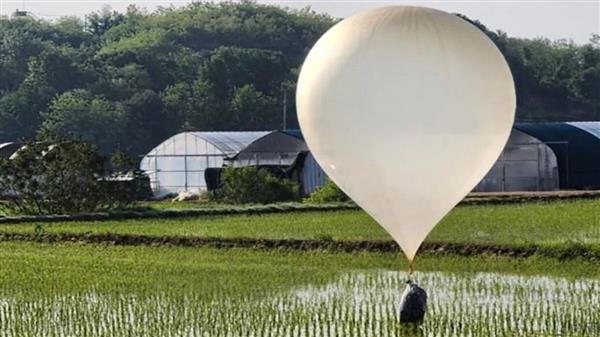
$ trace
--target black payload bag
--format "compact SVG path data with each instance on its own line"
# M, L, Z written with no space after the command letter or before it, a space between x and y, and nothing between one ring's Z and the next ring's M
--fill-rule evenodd
M427 307L427 294L424 289L420 287L415 283L410 280L407 281L407 286L402 296L400 307L400 323L422 323Z

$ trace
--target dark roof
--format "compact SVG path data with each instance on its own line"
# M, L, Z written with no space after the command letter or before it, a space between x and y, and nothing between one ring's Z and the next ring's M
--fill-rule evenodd
M4 157L8 158L12 155L23 146L23 144L19 142L8 142L4 143L0 143L0 157Z
M556 156L558 165L560 189L600 189L600 122L552 122L550 123L515 123L514 128L542 141L551 148ZM291 136L304 140L301 130L297 129L281 131Z
M304 141L304 138L302 134L300 129L285 129L287 130L282 130L282 132L287 134L291 136Z
M600 189L600 138L590 131L595 124L600 126L600 122L591 122L583 123L580 122L576 123L516 123L514 128L536 138L545 143L552 149L557 158L559 174L559 183L561 189Z

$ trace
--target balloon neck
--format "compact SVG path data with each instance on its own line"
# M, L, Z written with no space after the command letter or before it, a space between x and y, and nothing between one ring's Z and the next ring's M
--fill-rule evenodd
M409 277L413 275L414 271L413 262L411 259L409 262L408 269L408 273Z

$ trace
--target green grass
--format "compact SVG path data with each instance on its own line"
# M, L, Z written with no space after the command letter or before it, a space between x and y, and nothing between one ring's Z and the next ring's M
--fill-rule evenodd
M43 224L43 231L50 233L92 233L139 234L155 236L185 236L239 238L273 238L315 239L330 238L336 240L391 240L387 233L362 211L332 211L330 212L294 212L279 214L218 216L176 219L142 219L138 220L49 223ZM428 241L458 243L473 243L495 245L523 245L527 244L550 245L578 243L595 246L600 245L600 202L595 200L580 200L498 205L460 206L454 209L434 230L427 239ZM35 230L36 223L0 225L0 232L10 232L29 233Z
M320 283L328 280L342 272L361 270L386 270L405 271L406 259L399 253L349 253L261 251L240 249L222 249L204 248L90 245L66 244L48 244L24 242L0 242L0 286L5 292L29 290L45 291L49 289L75 292L93 289L105 291L154 291L162 289L193 291L208 294L219 288L231 288L250 293L258 289L278 289L300 283ZM492 272L519 275L547 275L571 278L600 278L600 266L594 263L576 259L565 262L535 256L525 259L502 257L465 257L424 255L417 258L417 271L438 271L456 273Z
M255 251L251 250L168 247L125 247L65 244L1 242L0 251L0 335L24 337L74 335L81 337L112 336L282 336L289 332L289 336L465 336L510 336L537 335L539 331L564 336L588 336L600 331L593 326L598 302L600 269L596 264L576 259L565 263L535 256L527 259L513 259L502 257L444 257L423 255L419 257L417 278L430 294L429 312L420 333L406 332L397 322L398 300L404 285L404 259L398 254ZM320 334L310 334L315 329L329 332Z
M43 225L45 231L51 233L80 233L84 232L97 233L139 234L161 236L239 237L258 238L312 238L331 237L342 240L366 239L371 240L385 240L389 239L388 235L371 220L365 213L358 211L342 211L338 212L295 212L276 214L254 215L208 216L193 218L171 219L149 219L114 221L73 222L49 223ZM0 232L30 232L34 230L35 223L0 225Z
M398 323L398 302L406 277L406 260L400 252L376 253L352 253L313 251L225 249L169 246L120 246L73 243L10 242L0 242L0 336L32 337L37 336L121 337L130 336L281 336L300 337L323 336L505 336L600 336L600 323L597 310L600 304L600 267L596 261L576 256L565 261L546 257L541 251L526 259L495 256L417 255L415 277L430 295L427 319L417 330L407 330ZM389 236L367 215L360 211L328 211L255 215L211 216L177 219L154 219L49 223L41 224L41 231L49 233L105 233L141 235L240 238L367 240L390 240ZM453 210L427 239L437 242L515 246L530 244L566 247L578 242L600 249L599 202L591 200L499 205L460 206ZM35 233L37 223L0 224L0 232Z
M152 201L141 201L134 204L134 207L152 209L158 210L173 209L186 209L205 208L209 207L214 208L226 207L230 207L233 205L226 204L210 201L197 201L199 200L184 201L172 202L169 198L164 200Z

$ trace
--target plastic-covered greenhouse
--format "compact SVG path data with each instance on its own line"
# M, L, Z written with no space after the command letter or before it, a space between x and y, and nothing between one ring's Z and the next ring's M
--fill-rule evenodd
M0 146L0 157L10 158L16 151L20 149L23 144L19 142L7 142L5 143L1 143Z
M308 151L306 144L301 138L287 132L275 131L254 131L250 132L183 132L169 138L150 151L141 161L140 168L148 174L154 195L158 197L183 191L202 191L207 190L206 169L219 169L225 166L256 166L267 167L281 171L289 177L294 177L301 185L304 193L309 193L326 181L324 175L314 160L306 160ZM315 176L305 177L308 173Z
M543 191L563 189L600 189L600 122L556 122L552 123L516 123L507 144L498 160L490 171L474 190L483 192L510 191Z
M259 166L268 168L300 183L303 194L308 194L326 182L327 177L307 148L301 133L297 130L280 131L238 132L184 132L169 138L148 153L143 159L139 167L149 175L154 195L158 197L187 190L207 190L206 172L210 168L219 169L225 166ZM474 191L485 192L514 191L539 191L563 189L600 189L600 122L570 122L566 123L516 123L507 144L498 160L490 171L476 187Z

